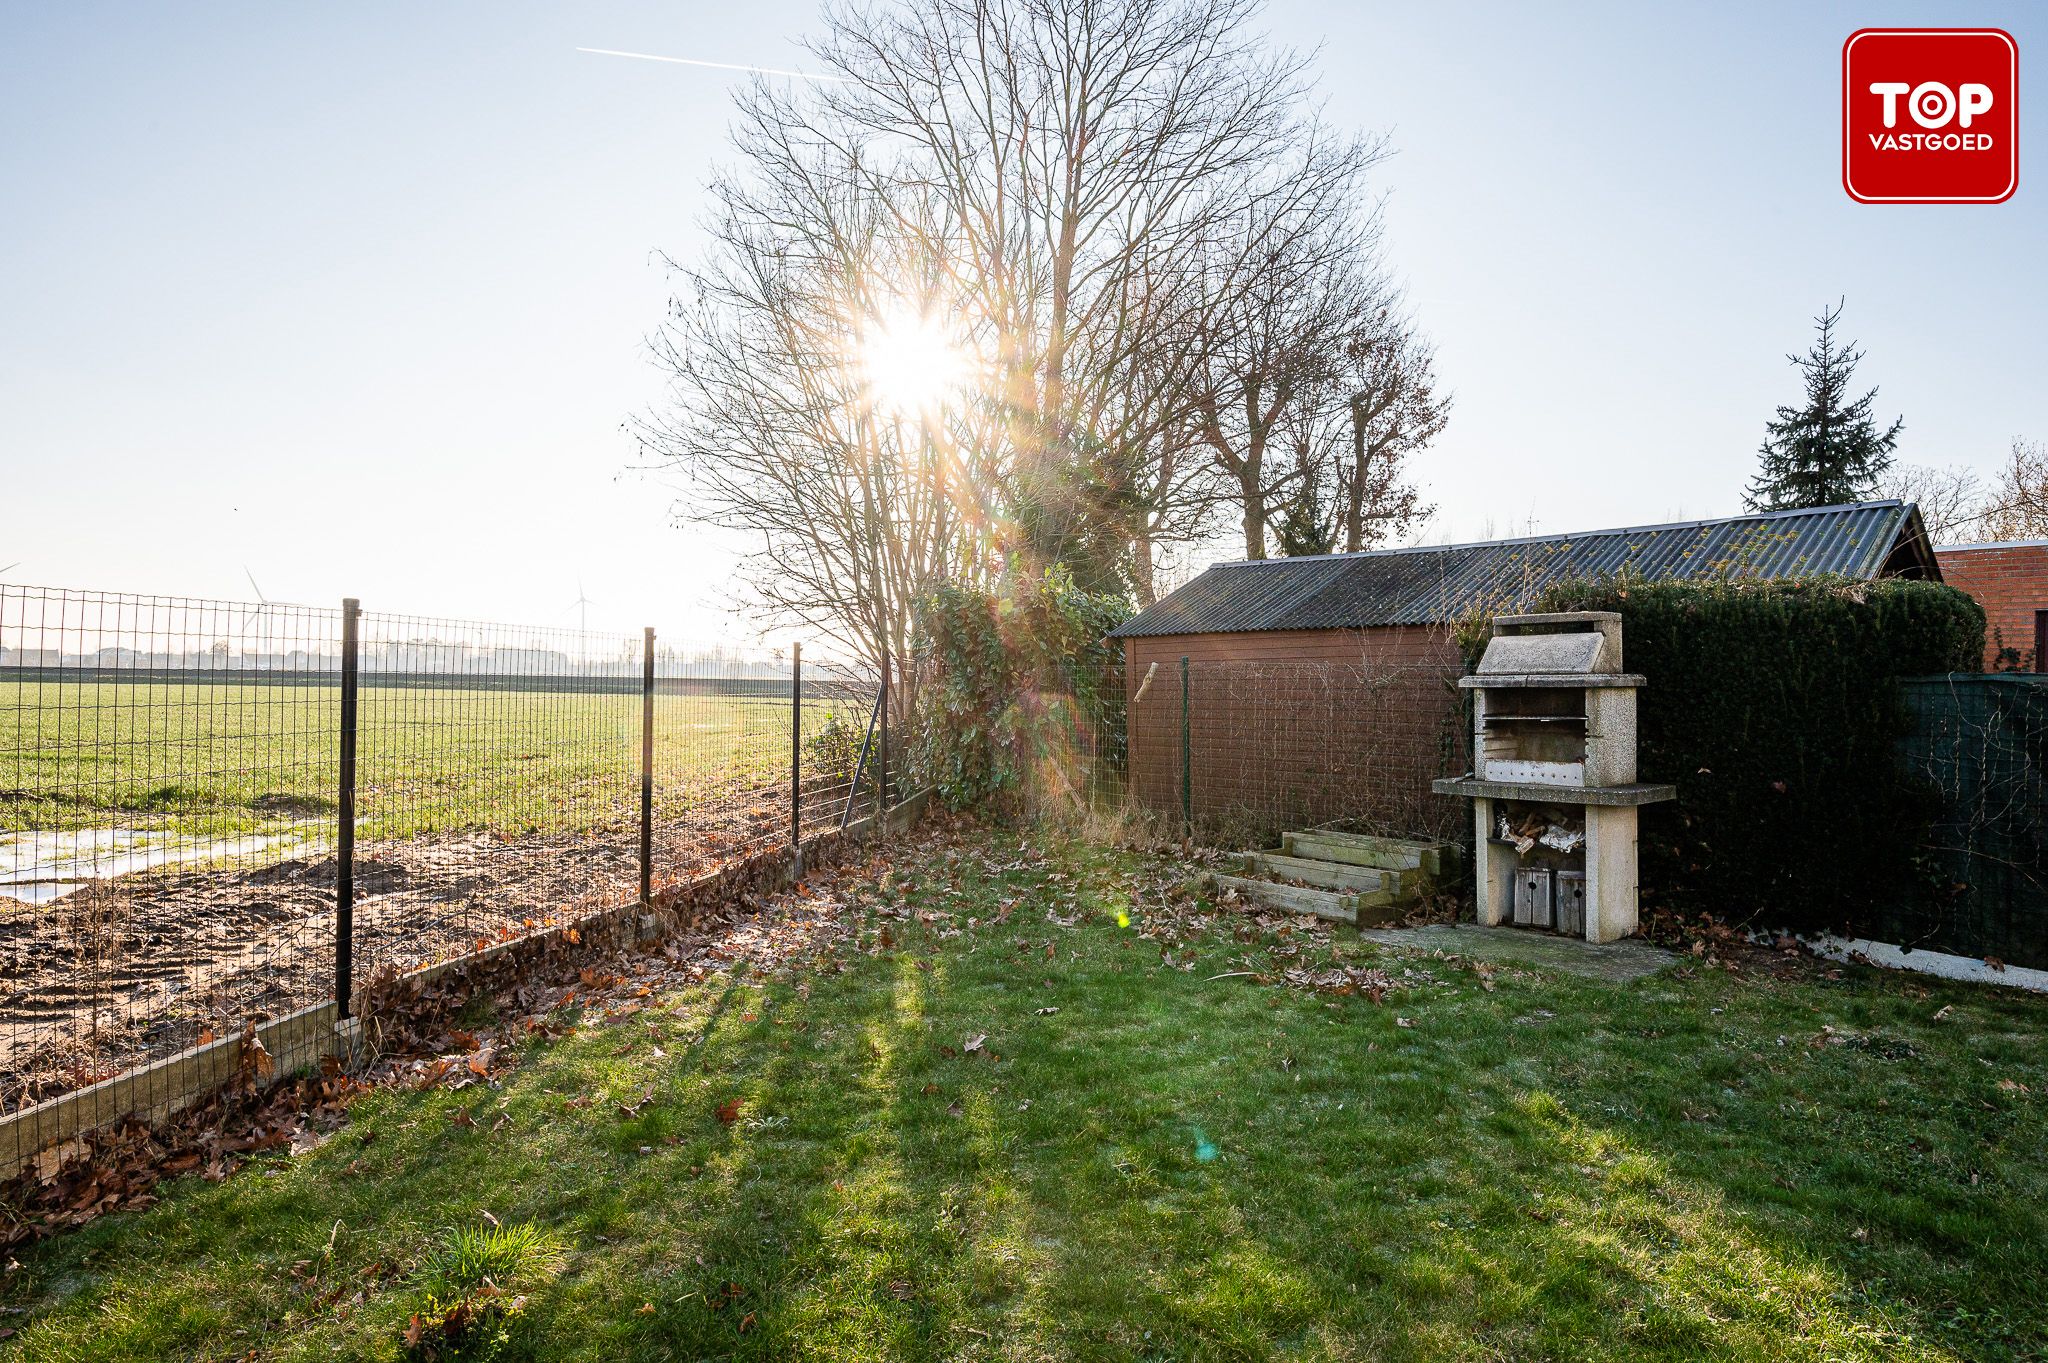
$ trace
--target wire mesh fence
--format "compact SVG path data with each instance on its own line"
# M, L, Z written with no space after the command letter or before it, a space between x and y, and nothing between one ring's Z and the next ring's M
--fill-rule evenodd
M1101 749L1121 756L1118 794L1128 807L1186 830L1199 841L1228 846L1260 846L1290 828L1328 828L1453 840L1468 837L1462 808L1430 792L1431 779L1465 770L1469 745L1454 670L1427 660L1276 662L1154 657L1133 665L1124 679L1122 713L1106 717L1123 730Z
M1429 782L1467 768L1469 723L1456 684L1455 660L1429 657L1291 662L1220 660L1154 654L1097 666L1065 665L1020 696L1014 714L988 717L1017 767L1026 798L1140 820L1157 832L1216 845L1256 846L1291 828L1328 828L1450 840L1468 838L1466 813L1457 802L1432 794Z
M0 1115L235 1030L348 996L358 982L474 952L808 838L879 808L883 750L865 726L877 711L878 676L858 668L783 657L680 648L651 637L283 605L121 595L0 585Z
M2013 674L1956 674L1907 680L1902 688L1913 726L1902 746L1907 769L1922 780L1934 799L1933 820L1921 851L1932 884L1929 896L1901 895L1897 904L1876 906L1872 931L1898 943L2048 969L2048 676Z

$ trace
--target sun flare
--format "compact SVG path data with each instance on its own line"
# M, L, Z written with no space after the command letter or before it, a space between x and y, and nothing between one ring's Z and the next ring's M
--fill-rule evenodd
M882 411L905 417L925 417L947 407L972 381L974 366L968 348L936 318L907 308L880 316L870 325L857 353L856 369L868 401Z

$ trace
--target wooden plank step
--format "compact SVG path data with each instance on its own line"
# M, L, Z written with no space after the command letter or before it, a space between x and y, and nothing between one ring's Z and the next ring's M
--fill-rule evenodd
M1270 851L1251 854L1246 860L1248 873L1273 879L1293 881L1346 893L1367 893L1384 890L1397 899L1412 886L1403 882L1415 879L1399 871L1380 869L1335 861L1283 855Z
M1383 891L1370 894L1341 894L1328 890L1286 885L1272 881L1215 873L1211 878L1216 891L1234 890L1248 902L1288 912L1312 914L1318 917L1355 925L1362 909L1379 909L1388 897Z
M1398 926L1411 906L1411 902L1391 901L1383 903L1362 903L1358 910L1355 926L1362 928L1373 927ZM1361 899L1377 899L1379 896L1361 896Z
M1399 839L1333 832L1307 830L1285 832L1282 851L1291 856L1383 869L1419 871L1431 877L1442 875L1445 861L1456 857L1456 845L1437 842Z

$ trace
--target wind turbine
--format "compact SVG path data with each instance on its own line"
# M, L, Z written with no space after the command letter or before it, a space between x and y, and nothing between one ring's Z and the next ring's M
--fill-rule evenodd
M257 623L259 648L258 668L266 665L270 643L270 619L268 613L270 603L253 577L253 573L245 563L245 574L260 604L243 617L241 627L245 635L252 621Z
M578 596L568 609L579 611L579 662L587 655L587 607L594 603L587 598L580 575L577 580Z

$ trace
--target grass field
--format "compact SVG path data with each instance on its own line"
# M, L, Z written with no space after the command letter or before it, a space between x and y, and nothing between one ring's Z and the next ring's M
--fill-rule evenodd
M492 1086L374 1094L323 1148L296 1158L273 1155L219 1186L188 1178L155 1207L19 1253L0 1293L22 1359L400 1359L410 1317L490 1282L525 1299L496 1356L509 1360L817 1359L1932 1360L2040 1358L2048 1349L2047 1009L2038 998L1853 970L1736 975L1692 961L1628 984L1404 954L1339 934L1269 931L1227 914L1196 922L1161 890L1185 874L1171 864L1009 835L970 835L898 858L885 876L814 882L790 907L837 903L853 934L788 974L722 974L614 1019L566 1010L574 1035L526 1044L514 1071ZM1336 969L1385 972L1384 999L1286 986Z
M144 684L80 685L0 681L0 830L124 827L200 839L284 830L302 821L332 819L338 763L339 689L309 686ZM359 835L367 840L482 827L507 835L568 832L634 817L638 810L641 704L638 694L364 687L360 694L358 799ZM657 695L656 706L656 809L686 808L710 789L787 780L790 725L788 701L769 697ZM805 731L813 734L835 710L854 722L848 702L806 702Z

